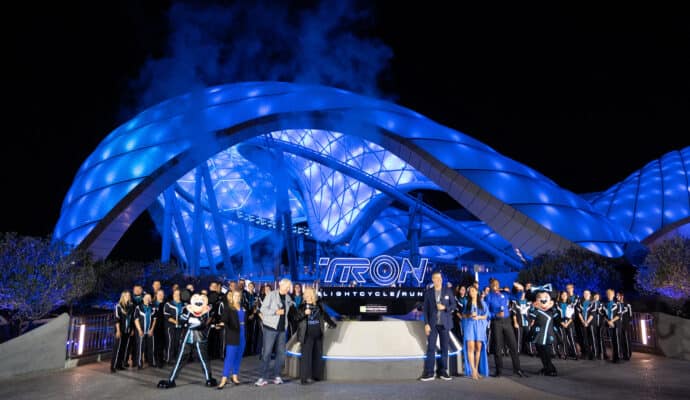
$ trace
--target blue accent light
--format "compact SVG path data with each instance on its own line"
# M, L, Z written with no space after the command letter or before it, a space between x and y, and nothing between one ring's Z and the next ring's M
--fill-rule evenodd
M322 356L322 359L327 360L350 361L379 361L402 360L422 360L426 358L426 355L415 355L413 356L374 356L370 357L364 356ZM289 356L299 358L301 357L301 353L289 351L286 351L286 355ZM450 352L448 356L453 357L458 356L462 349ZM440 359L441 355L437 353L435 356L436 359Z

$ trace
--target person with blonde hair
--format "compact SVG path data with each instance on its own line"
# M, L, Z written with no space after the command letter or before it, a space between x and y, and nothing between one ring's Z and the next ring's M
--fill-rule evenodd
M124 370L125 368L123 364L128 353L127 352L132 332L132 323L134 312L131 293L126 290L121 293L120 298L115 307L114 318L115 316L115 339L113 345L113 355L111 361L111 372L115 372L118 370Z
M246 341L245 336L245 326L247 319L247 315L246 310L242 308L242 290L238 290L227 293L228 306L221 316L221 321L219 325L224 326L225 341L226 347L223 373L221 381L217 389L222 390L225 386L230 375L232 382L235 386L241 384L238 376Z
M303 302L293 313L293 319L297 327L297 340L301 345L300 374L301 384L309 384L315 381L323 380L324 376L324 365L322 357L323 351L323 334L325 324L332 328L337 326L324 309L322 302L318 299L314 288L308 287L303 290Z

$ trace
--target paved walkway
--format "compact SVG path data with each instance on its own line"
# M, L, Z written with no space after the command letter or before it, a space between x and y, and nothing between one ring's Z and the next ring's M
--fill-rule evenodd
M362 399L479 399L555 399L574 398L615 400L636 399L677 399L690 397L690 362L675 360L636 352L631 361L616 365L602 361L554 361L561 375L554 378L533 375L541 366L536 358L522 357L523 369L532 374L526 379L509 376L473 381L467 378L455 378L449 382L437 380L430 382L405 381L361 382L322 382L307 386L299 385L298 381L291 381L279 386L271 384L261 388L251 385L258 374L258 360L254 357L244 359L243 385L236 387L227 386L223 392L204 387L199 363L189 364L180 375L177 388L168 390L156 389L156 383L167 376L169 369L134 369L111 374L107 362L96 363L53 373L0 381L0 400L17 399L47 400L58 399L183 399L187 400L240 398L255 399ZM214 376L219 377L222 366L221 361L212 361ZM511 363L507 357L504 362L508 367Z

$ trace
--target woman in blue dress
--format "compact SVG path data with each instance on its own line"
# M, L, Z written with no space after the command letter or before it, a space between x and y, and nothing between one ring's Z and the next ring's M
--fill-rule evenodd
M240 381L238 376L243 355L246 342L245 329L247 318L246 310L242 308L242 292L237 290L227 292L227 299L229 307L222 312L220 325L224 325L226 346L223 374L221 381L217 389L222 390L225 386L230 375L233 385L239 385Z
M465 374L476 380L481 379L481 375L488 376L489 372L488 362L486 349L488 317L488 308L486 304L478 295L477 289L472 285L468 292L468 300L463 313L462 323L464 336L463 349L465 369Z

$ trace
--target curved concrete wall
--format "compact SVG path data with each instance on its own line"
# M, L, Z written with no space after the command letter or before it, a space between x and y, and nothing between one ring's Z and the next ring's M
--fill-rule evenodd
M17 375L65 368L66 352L66 335L68 330L69 318L68 314L64 313L58 317L44 325L18 337L0 344L0 379L10 378Z

